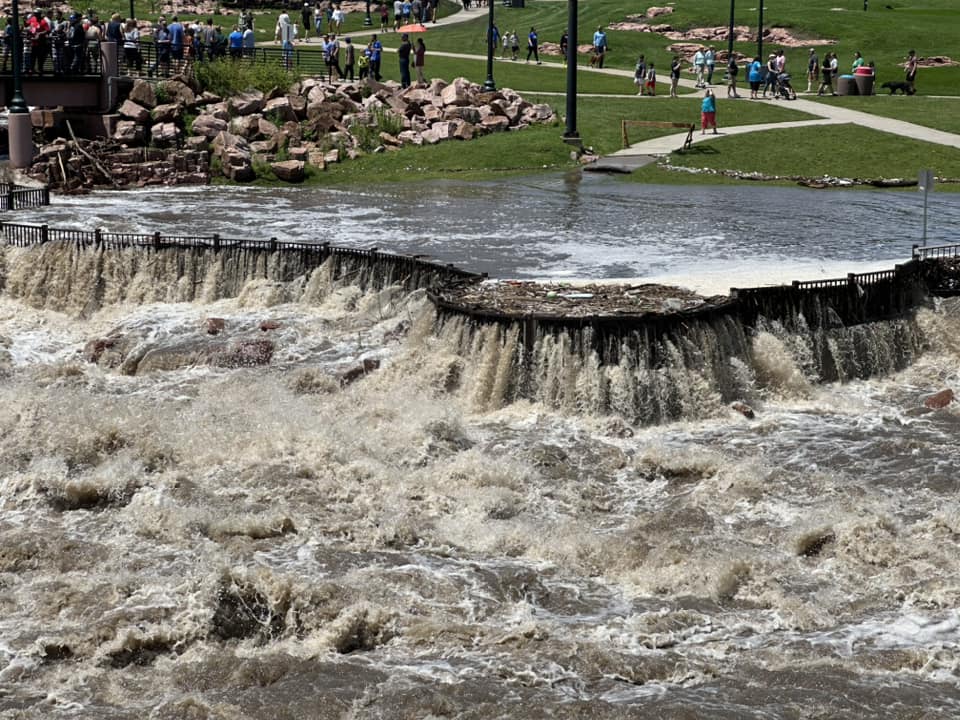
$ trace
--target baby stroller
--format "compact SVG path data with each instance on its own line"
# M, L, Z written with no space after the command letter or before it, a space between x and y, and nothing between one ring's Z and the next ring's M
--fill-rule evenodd
M776 81L776 86L777 94L784 99L791 100L795 100L797 95L791 84L791 79L789 74L784 72L778 75Z

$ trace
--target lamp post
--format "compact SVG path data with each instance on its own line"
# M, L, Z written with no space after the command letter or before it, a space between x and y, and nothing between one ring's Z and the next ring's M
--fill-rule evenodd
M372 25L371 13L370 8L371 4L371 0L366 0L366 12L363 24L368 27Z
M493 64L494 40L493 36L494 18L494 0L488 0L488 11L487 46L487 76L483 86L485 91L496 91L496 85L493 76Z
M577 94L577 51L578 41L577 30L578 0L568 0L568 21L567 32L568 38L566 88L566 112L565 129L563 137L564 142L579 146L581 141L578 131L576 118L577 110L576 98Z
M760 0L759 7L759 12L757 48L757 57L762 63L763 53L763 20L764 4L763 0Z
M729 30L728 41L728 65L733 56L734 34L734 26L735 0L731 0L730 5Z
M134 0L130 0L130 16L129 16L131 19L135 19L135 13Z
M12 0L13 58L12 68L13 78L13 91L8 106L8 123L9 153L11 166L15 168L24 168L29 166L32 160L33 149L32 140L32 123L27 105L22 90L22 65L23 53L18 0Z

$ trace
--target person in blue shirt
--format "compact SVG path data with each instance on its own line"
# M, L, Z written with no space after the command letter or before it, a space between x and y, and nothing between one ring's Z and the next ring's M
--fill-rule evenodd
M701 104L701 125L702 135L706 134L707 128L712 128L714 134L718 134L716 119L716 104L715 97L711 89L707 89Z
M379 81L383 80L380 72L381 58L383 48L382 44L378 39L376 34L373 33L370 46L371 51L370 62L370 76Z
M170 35L170 53L175 65L175 73L180 71L184 56L184 43L185 31L183 26L176 15L174 15L168 28Z
M597 28L597 30L593 36L593 43L596 60L596 66L603 69L605 56L608 49L608 43L606 34L601 26Z
M760 89L760 85L763 79L763 67L758 57L755 57L749 66L748 75L748 81L750 84L751 92L750 99L758 99L758 93Z
M231 58L236 59L240 58L242 55L243 43L243 34L240 30L239 26L234 26L233 30L228 37L229 54Z
M531 27L530 32L528 35L528 52L526 60L528 64L532 53L537 64L541 64L538 53L538 36L534 27Z

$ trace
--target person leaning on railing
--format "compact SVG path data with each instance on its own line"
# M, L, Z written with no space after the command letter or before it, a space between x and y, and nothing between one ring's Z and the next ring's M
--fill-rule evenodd
M83 27L81 16L74 11L69 18L69 24L66 33L66 60L68 72L72 74L81 74L83 70L83 66L86 54L86 33Z
M160 16L158 20L154 36L154 42L156 53L156 58L154 64L148 68L148 76L158 75L169 76L171 64L171 34L164 17Z
M142 70L142 57L140 51L140 35L136 20L131 18L127 22L124 28L124 37L123 46L126 68L128 74L133 74L133 69L138 75Z

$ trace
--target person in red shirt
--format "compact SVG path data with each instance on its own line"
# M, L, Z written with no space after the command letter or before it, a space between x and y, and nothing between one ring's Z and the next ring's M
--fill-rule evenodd
M38 9L27 19L27 24L30 31L31 55L31 66L26 70L31 73L35 68L38 75L43 75L45 61L49 54L51 28L49 22Z

